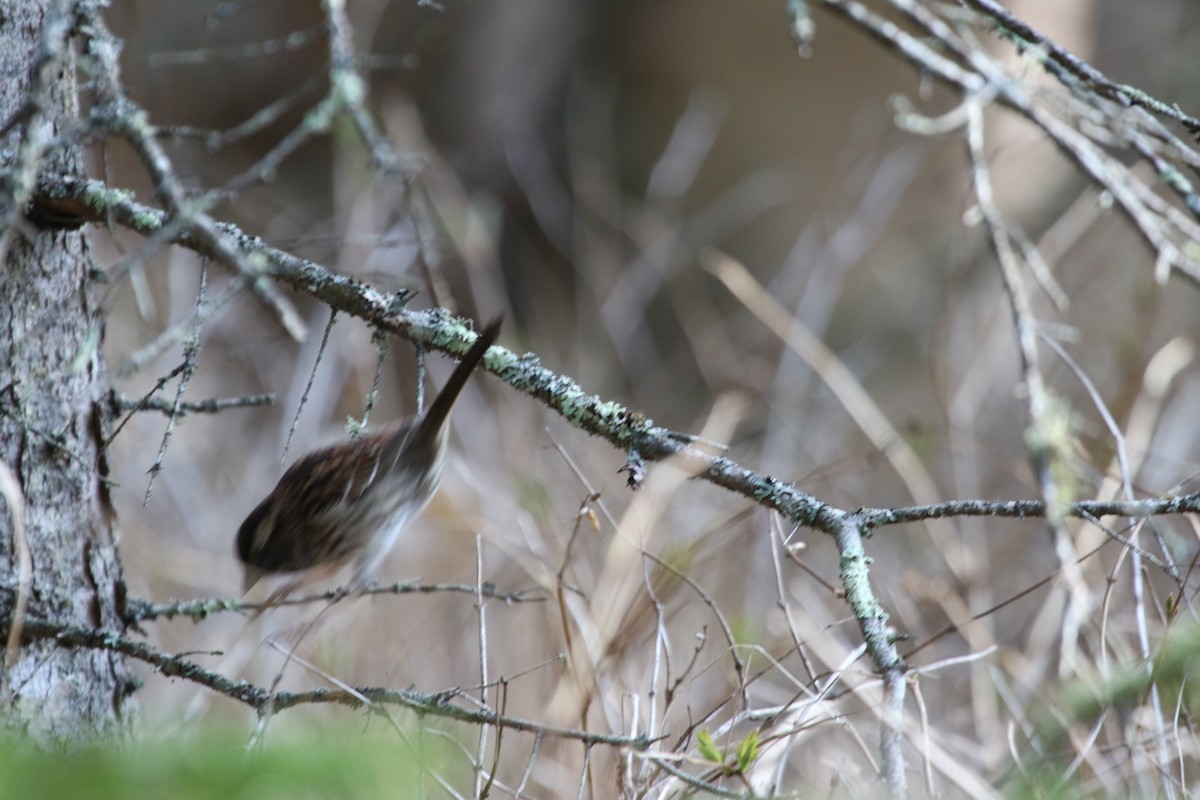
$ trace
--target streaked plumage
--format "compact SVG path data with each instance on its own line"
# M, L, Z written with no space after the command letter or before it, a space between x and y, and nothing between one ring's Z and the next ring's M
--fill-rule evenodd
M317 567L354 563L353 585L363 585L391 547L403 526L424 508L436 490L443 471L449 413L465 383L498 334L501 320L495 320L479 333L477 340L423 415L399 420L359 440L314 451L291 465L268 496L247 517L237 532L236 553L246 567L245 584L247 589L264 574L297 572Z

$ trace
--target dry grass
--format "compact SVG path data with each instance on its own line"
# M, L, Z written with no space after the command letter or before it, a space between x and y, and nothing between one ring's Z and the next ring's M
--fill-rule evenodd
M478 319L507 312L503 343L668 426L726 446L728 456L842 508L904 506L960 498L1043 498L1047 482L1029 466L1030 390L988 225L958 138L829 146L809 157L845 163L815 219L761 221L786 205L769 179L696 186L723 111L695 96L646 174L683 176L669 197L654 180L640 193L620 181L597 126L567 128L562 183L519 186L523 213L501 219L497 195L461 182L437 144L426 139L407 100L381 92L380 113L399 149L428 158L420 200L372 174L355 145L331 146L327 175L312 175L301 166L235 210L270 240L390 290L399 283ZM461 796L685 797L691 779L734 793L878 797L881 685L839 584L839 556L831 540L697 479L674 463L653 464L639 493L624 488L624 454L577 431L542 406L486 375L469 386L453 416L452 457L440 495L397 545L378 577L534 589L542 602L505 605L455 593L374 596L338 603L304 639L280 687L391 686L446 693L543 725L656 739L646 752L425 717L423 724L460 742L464 777L450 779ZM899 635L912 675L902 731L912 795L990 797L1003 792L1115 797L1187 795L1197 784L1188 651L1146 681L1169 636L1187 637L1194 620L1196 529L1193 517L1057 521L956 517L881 529L867 543L873 586ZM1053 461L1071 498L1110 500L1195 489L1195 286L1176 279L1161 287L1136 231L1054 154L1042 154L1040 183L996 188L1005 214L1020 219L1059 287L1043 292L1024 263L1029 318L1071 356L1040 344L1039 376L1065 420ZM242 298L200 331L201 354L191 398L277 392L278 405L189 418L177 431L148 508L140 504L165 422L143 413L118 437L112 453L130 590L150 598L235 595L241 578L231 547L240 520L278 479L284 440L311 372L327 309L296 299L311 334L302 346L288 339L255 302ZM290 640L321 607L273 611L252 631L238 615L152 624L152 642L268 685L284 660L264 639ZM367 326L340 318L318 367L289 457L342 436L346 417L361 416L378 361ZM170 250L109 290L108 356L113 364L195 306L199 270L191 256ZM204 691L191 684L151 679L140 695L150 728L171 728ZM395 340L374 421L413 407L413 357ZM991 172L1002 172L1033 134L1025 129L987 146ZM135 397L180 361L177 348L119 386ZM361 713L340 709L280 712L270 725L322 725L321 716ZM537 217L538 189L562 193L566 224ZM253 722L237 704L206 696L203 713ZM601 109L604 91L590 86L575 103ZM754 735L758 749L737 769L736 752ZM438 386L449 366L433 354L428 370ZM235 659L201 655L243 642ZM755 239L785 228L795 243ZM210 296L229 279L211 270ZM310 200L310 191L329 191L329 206Z

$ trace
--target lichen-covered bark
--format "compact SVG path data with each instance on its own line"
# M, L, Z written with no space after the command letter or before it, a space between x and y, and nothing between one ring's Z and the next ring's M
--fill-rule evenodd
M102 447L108 379L99 350L103 322L89 291L90 255L85 237L81 232L39 228L15 214L5 214L0 246L0 458L14 473L24 496L26 533L32 558L32 583L26 617L50 622L122 630L123 585L117 556ZM5 666L3 721L43 742L76 742L110 734L123 728L132 681L122 659L104 651L61 647L49 639L23 643L16 660ZM69 127L77 112L68 40L46 35L46 19L62 21L70 4L23 0L5 3L0 18L0 74L11 76L0 90L0 120L20 120L0 142L0 213L10 210L22 191L21 164L29 162L31 142ZM0 616L5 637L13 616L19 566L11 510L0 497ZM50 148L45 153L56 169L79 170L79 155ZM18 112L32 95L35 105Z

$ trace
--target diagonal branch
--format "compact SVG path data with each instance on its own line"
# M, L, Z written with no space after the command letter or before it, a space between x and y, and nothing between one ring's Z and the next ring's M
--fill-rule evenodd
M542 401L574 426L606 440L623 451L657 462L678 455L703 479L741 495L798 523L832 535L839 531L847 511L829 505L791 484L752 470L694 444L693 437L658 426L642 413L585 392L577 383L542 366L535 354L518 355L500 346L493 346L482 367L515 388ZM466 322L441 309L417 310L400 309L394 294L385 293L352 278L332 273L321 265L272 246L228 223L218 224L224 241L261 270L260 276L278 279L334 308L429 349L460 356L475 339ZM90 221L103 224L107 219L144 235L153 235L167 224L167 214L133 200L130 194L96 181L46 175L39 184L38 198L73 200L91 211ZM869 529L955 515L1011 517L1044 517L1045 503L1035 500L990 501L969 499L895 509L862 509L862 519ZM1125 502L1075 502L1067 508L1066 515L1076 517L1130 516L1139 517L1200 512L1200 493ZM208 256L204 243L185 224L171 235L171 242Z

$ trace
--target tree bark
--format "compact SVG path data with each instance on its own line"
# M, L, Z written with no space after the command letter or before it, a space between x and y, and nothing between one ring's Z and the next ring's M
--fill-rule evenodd
M80 174L83 159L77 149L56 148L53 137L79 124L71 36L73 3L40 0L9 0L0 11L0 75L13 76L0 83L0 120L13 123L0 143L0 395L0 461L10 469L23 496L25 531L32 566L25 619L123 632L124 585L115 543L114 520L105 473L104 437L108 422L109 381L101 354L102 318L89 290L93 264L84 233L35 225L20 212L37 167ZM79 742L123 730L134 683L122 658L106 651L61 648L53 640L26 641L3 668L5 723L45 743ZM5 639L14 621L20 573L19 529L12 524L21 504L11 491L0 495L0 567L4 572L0 604Z

